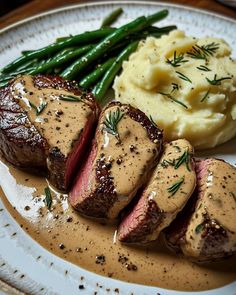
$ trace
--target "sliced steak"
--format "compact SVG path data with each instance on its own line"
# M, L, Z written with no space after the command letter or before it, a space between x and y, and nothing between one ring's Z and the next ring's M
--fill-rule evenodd
M178 251L195 260L202 261L211 261L218 260L231 255L236 252L236 168L221 160L213 159L206 160L201 160L196 162L196 169L198 181L198 189L194 200L192 200L188 207L188 212L181 214L177 219L176 224L171 225L166 234L167 244Z
M152 168L156 165L162 145L162 132L147 117L143 112L128 105L123 105L118 102L111 102L103 111L100 117L93 146L89 156L82 170L79 172L77 180L70 194L70 203L81 213L90 217L101 218L115 219L119 213L131 200L135 195L138 190L147 180L150 175Z
M92 95L83 92L77 88L75 83L66 81L59 77L38 75L34 77L26 75L15 78L7 87L0 90L0 150L5 159L14 165L20 168L48 175L50 181L58 190L67 191L71 181L72 175L83 158L85 151L93 133L94 125L97 119L98 113L98 108Z
M118 230L118 239L123 242L133 243L148 242L157 239L161 231L169 225L175 218L178 212L182 210L193 192L196 184L196 176L192 158L193 148L187 140L181 139L165 144L164 151L159 163L155 169L151 178L140 198L137 203L126 216L122 221Z

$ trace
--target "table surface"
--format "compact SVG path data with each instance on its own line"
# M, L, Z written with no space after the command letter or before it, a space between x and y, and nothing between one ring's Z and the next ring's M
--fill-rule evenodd
M1 29L13 23L39 13L42 12L59 7L77 3L91 2L92 1L70 0L33 0L29 2L1 17L0 18L0 29ZM181 4L207 10L213 12L214 12L236 19L236 10L232 8L227 7L216 1L212 0L173 0L164 2L171 2L169 3Z

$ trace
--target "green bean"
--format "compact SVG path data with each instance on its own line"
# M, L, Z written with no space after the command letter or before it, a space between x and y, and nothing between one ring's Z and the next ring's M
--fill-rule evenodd
M73 63L67 68L65 69L61 75L63 78L68 79L75 79L77 76L79 74L95 60L100 57L108 50L116 44L121 40L127 36L133 33L143 29L146 25L146 18L144 17L139 17L133 21L123 26L116 30L105 38L104 40L99 43L91 50L89 52Z
M106 16L102 22L101 28L109 26L117 20L119 16L123 13L123 9L121 8L117 8L108 15Z
M93 31L87 32L68 38L67 40L56 43L54 43L50 45L37 50L35 50L24 55L20 57L11 63L6 66L2 69L2 72L7 73L15 69L27 61L36 58L41 59L46 57L53 53L70 46L83 44L87 44L103 38L110 34L110 33L115 31L115 29L111 28L103 28Z
M67 68L62 72L61 76L66 79L74 79L88 66L95 60L103 55L110 48L126 37L145 28L149 27L153 23L164 18L168 14L168 10L163 10L151 15L147 18L142 16L127 24L117 29L103 40L95 46L95 47L82 57L73 63Z
M122 62L127 59L130 55L131 53L135 51L138 45L138 41L136 41L132 43L122 51L115 61L111 66L106 72L104 76L100 82L98 82L92 91L98 101L101 102L105 95L112 82L122 66Z
M51 60L38 67L28 73L33 75L37 74L42 73L44 73L49 69L51 69L59 66L66 62L68 62L72 60L76 57L80 56L85 53L89 51L95 45L88 45L81 47L76 49L76 50L73 49L69 51L70 50L66 50L64 54L60 54L59 56L55 57Z
M116 59L115 57L109 59L102 64L98 66L95 70L90 73L79 82L79 85L84 88L87 89L96 83L104 74L111 66L114 63Z
M165 10L158 11L157 13L147 16L147 21L148 25L150 25L154 23L163 19L168 16L168 12L169 14L168 10L165 9Z

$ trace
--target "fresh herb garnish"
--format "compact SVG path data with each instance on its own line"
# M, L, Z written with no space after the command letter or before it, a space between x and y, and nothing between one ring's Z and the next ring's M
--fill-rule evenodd
M176 83L172 83L172 88L173 86L172 92L176 91L174 90L179 90L179 85Z
M188 109L187 105L186 105L182 102L176 99L169 93L158 92L160 93L158 94L162 94L162 95L167 97L173 101L181 105L185 108Z
M167 63L173 66L174 67L178 67L182 64L180 63L185 63L189 61L184 59L184 54L182 53L181 52L178 56L175 50L174 55L172 61L171 59L167 59L166 62Z
M82 99L76 96L70 95L60 95L59 98L59 100L71 102L81 102L82 100Z
M175 166L175 159L171 160L163 160L160 164L163 168L167 168L170 164L170 166Z
M187 52L188 56L192 57L190 58L201 59L207 59L207 58L210 54L211 56L215 53L218 48L219 50L219 44L214 42L211 43L206 45L201 45L203 46L196 45L192 47L191 51Z
M207 98L209 94L210 90L208 90L201 100L200 102L203 102L206 98L207 100Z
M21 121L19 120L23 119L27 118L27 115L25 114L19 114L16 118L17 121Z
M48 209L50 210L52 203L52 199L51 192L49 188L50 187L45 187L44 191L45 193L45 197L44 202L45 202Z
M230 193L236 203L236 195L232 192L230 192Z
M166 190L170 193L171 193L171 197L172 196L177 192L184 181L184 175L180 180L175 183Z
M206 77L206 80L212 85L221 85L221 81L225 80L232 79L231 77L224 77L217 79L217 74L215 74L213 80L211 80Z
M156 123L154 121L151 115L150 114L149 118L152 124L156 127L158 127Z
M186 76L180 72L178 71L175 72L177 73L179 78L188 82L192 83L192 81Z
M198 224L195 229L195 233L198 234L204 229L204 224L202 223L200 224Z
M36 116L37 116L42 113L45 108L47 105L47 103L46 102L42 102L38 107L31 102L29 102L30 106L35 110L36 114Z
M190 158L190 154L188 150L189 149L185 150L183 154L177 159L175 163L175 167L173 168L177 169L183 164L185 163L186 167L188 171L191 171L189 165Z
M119 135L118 133L117 126L119 122L122 118L124 115L124 114L119 108L115 111L110 111L109 114L106 114L106 119L105 117L104 126L105 124L104 130L111 134L115 136L119 139Z
M197 69L208 72L209 71L210 71L212 70L207 67L203 65L198 66L200 67L196 67Z

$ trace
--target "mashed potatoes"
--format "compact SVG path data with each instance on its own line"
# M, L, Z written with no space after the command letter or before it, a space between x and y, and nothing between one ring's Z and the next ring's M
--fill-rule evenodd
M236 61L230 57L231 49L223 40L214 38L205 38L199 39L185 36L184 32L176 30L160 39L150 37L140 43L137 51L130 56L129 61L123 63L123 70L120 76L115 79L114 86L116 99L124 103L128 103L143 110L148 116L152 116L153 120L164 130L165 140L173 140L179 138L186 138L198 149L210 148L229 140L236 135Z

